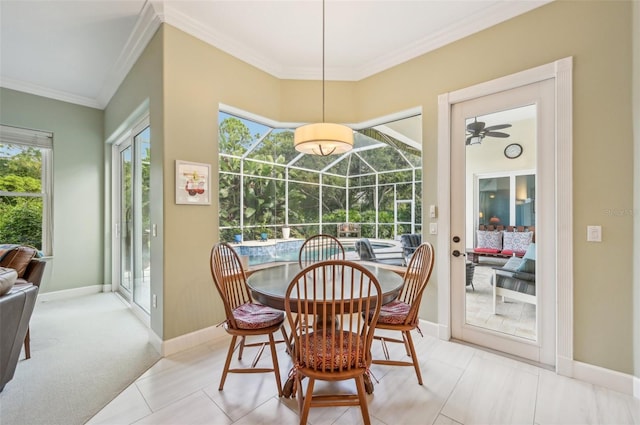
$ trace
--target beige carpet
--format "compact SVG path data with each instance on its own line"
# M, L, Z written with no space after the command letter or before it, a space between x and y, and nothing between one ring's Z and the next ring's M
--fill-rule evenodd
M112 293L101 293L71 299L37 303L31 321L31 359L24 361L24 352L18 364L15 375L0 394L0 424L23 425L66 425L83 424L150 367L161 358L148 342L148 330L133 314L119 297Z

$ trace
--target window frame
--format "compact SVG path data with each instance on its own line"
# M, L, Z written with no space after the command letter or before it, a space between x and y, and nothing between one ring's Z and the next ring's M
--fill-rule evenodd
M53 249L53 146L53 133L44 131L21 128L0 124L0 143L7 144L20 145L26 147L41 149L41 193L36 193L30 192L28 193L4 191L0 190L0 196L19 197L38 197L42 198L42 232L41 251L46 256L53 256Z

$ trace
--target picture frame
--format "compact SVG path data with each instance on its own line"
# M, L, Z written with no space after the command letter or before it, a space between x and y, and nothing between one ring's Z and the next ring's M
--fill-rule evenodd
M175 165L175 204L196 205L211 205L211 166L210 164L176 160Z

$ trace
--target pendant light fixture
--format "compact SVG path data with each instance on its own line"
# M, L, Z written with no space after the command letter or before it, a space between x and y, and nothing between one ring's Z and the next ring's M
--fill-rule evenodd
M323 0L322 5L322 122L309 124L298 127L294 133L294 146L297 151L307 154L312 154L324 156L343 153L352 149L354 141L353 130L347 126L339 124L325 122L325 0Z

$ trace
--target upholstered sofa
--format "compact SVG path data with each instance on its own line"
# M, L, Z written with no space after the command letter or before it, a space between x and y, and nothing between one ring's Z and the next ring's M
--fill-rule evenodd
M0 391L2 391L7 383L13 378L21 351L22 345L25 340L29 325L30 320L35 304L38 288L37 286L29 284L14 285L8 292L0 297Z
M39 289L46 265L46 261L40 257L40 254L36 248L28 246L18 245L0 244L0 267L4 267L14 269L17 273L17 278L15 282L15 287L28 286L33 285ZM27 331L24 338L25 356L28 360L30 357L30 336L29 327L27 327Z
M473 249L467 251L467 255L469 260L474 263L478 263L480 257L490 257L508 260L511 256L521 257L524 255L530 243L535 242L535 231L533 226L528 227L520 226L516 227L512 226L480 226L475 235L475 244Z

